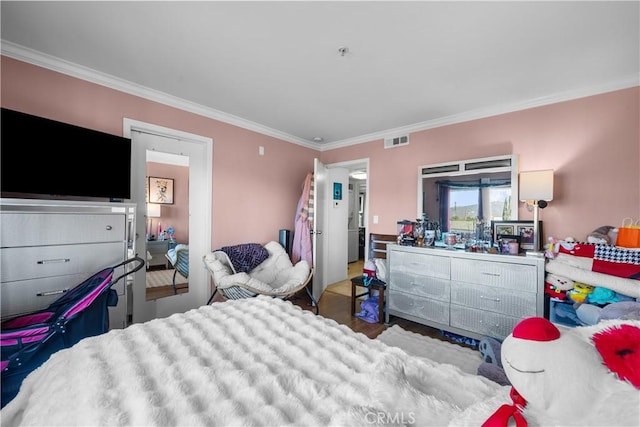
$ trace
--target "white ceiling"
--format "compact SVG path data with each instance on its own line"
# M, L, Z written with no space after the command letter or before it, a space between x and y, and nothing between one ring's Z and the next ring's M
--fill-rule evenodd
M320 149L333 148L447 124L638 85L640 70L639 1L500 2L414 1L334 2L325 1L145 2L19 2L1 1L1 33L3 54L130 92L293 142ZM338 51L343 45L349 49L343 57ZM313 142L314 137L324 137L322 144Z

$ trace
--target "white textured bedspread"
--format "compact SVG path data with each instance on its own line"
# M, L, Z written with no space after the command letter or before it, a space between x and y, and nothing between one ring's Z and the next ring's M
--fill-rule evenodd
M286 301L261 296L256 298L223 302L126 328L81 341L72 348L60 351L26 378L18 395L0 413L3 426L28 425L112 425L221 426L244 425L345 426L414 424L422 426L466 423L479 426L485 418L474 419L476 412L463 414L464 410L475 405L480 407L480 418L492 413L506 397L505 389L482 377L465 373L452 366L410 356L401 350L353 332L345 326L303 310Z

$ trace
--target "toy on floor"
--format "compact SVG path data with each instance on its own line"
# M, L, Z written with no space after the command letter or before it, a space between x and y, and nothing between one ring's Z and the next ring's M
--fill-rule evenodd
M489 337L485 337L479 342L478 349L482 355L483 361L478 367L477 374L493 381L501 385L511 385L506 375L502 366L501 355L501 342L495 338Z
M637 425L640 417L640 320L606 320L592 326L560 329L544 318L532 317L519 322L501 346L501 359L505 372L513 387L511 397L515 403L502 405L482 426L507 426L511 418L515 419L517 426L525 426L529 423L537 425L579 425L583 426L620 425Z

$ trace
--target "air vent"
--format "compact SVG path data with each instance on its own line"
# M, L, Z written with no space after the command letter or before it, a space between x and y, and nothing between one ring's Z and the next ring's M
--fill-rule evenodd
M504 167L511 167L511 161L510 157L505 159L500 159L487 161L475 162L469 162L464 165L465 170L475 170L495 168Z
M423 177L427 176L431 177L455 175L481 174L503 172L511 172L517 169L517 161L514 155L465 160L455 162L443 163L419 167Z
M408 135L404 135L404 136L395 137L391 138L385 138L384 143L384 148L391 148L399 146L408 145L409 143L409 139Z
M460 165L458 164L451 164L449 165L429 167L422 168L422 175L427 175L443 173L452 172L459 172L460 170Z

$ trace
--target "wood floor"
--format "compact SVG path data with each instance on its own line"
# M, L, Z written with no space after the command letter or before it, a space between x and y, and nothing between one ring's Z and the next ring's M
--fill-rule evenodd
M341 286L350 288L351 284L350 278L362 275L363 260L349 264L347 280L327 287L318 304L320 315L334 320L338 323L346 325L356 332L360 332L373 339L389 327L393 325L398 325L406 330L450 342L452 341L443 336L439 330L410 321L392 316L389 325L381 323L372 324L351 315L351 297L335 291L334 289ZM309 298L303 290L290 300L302 308L308 310L314 310ZM359 310L358 304L355 311Z

